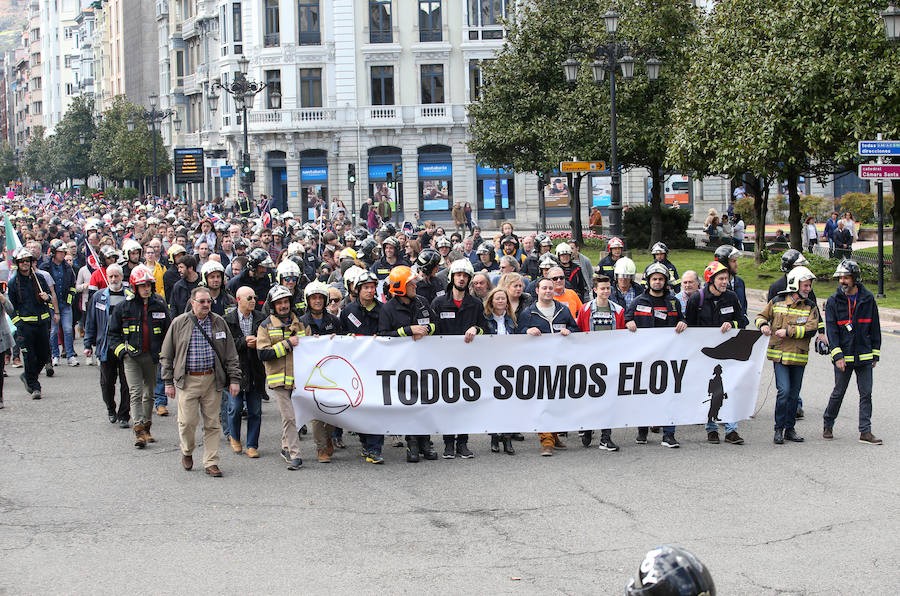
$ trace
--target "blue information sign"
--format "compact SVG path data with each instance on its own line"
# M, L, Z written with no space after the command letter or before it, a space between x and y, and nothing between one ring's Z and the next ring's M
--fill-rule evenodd
M858 141L859 151L860 156L896 156L900 155L900 141L896 140L879 140L874 141Z
M219 168L219 178L227 178L234 177L235 173L235 169L234 166L223 166Z

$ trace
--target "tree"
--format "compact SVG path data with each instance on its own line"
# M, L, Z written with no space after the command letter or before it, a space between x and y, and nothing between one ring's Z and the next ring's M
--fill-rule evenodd
M606 40L603 14L608 6L589 0L569 0L563 8L557 0L538 0L524 4L515 22L509 23L508 41L495 60L484 66L485 82L479 99L468 108L471 119L469 149L490 166L512 165L516 171L550 171L561 161L573 158L610 160L610 109L609 84L594 84L589 63L594 59L583 55L579 78L574 88L567 85L561 67L573 43L592 49ZM619 116L619 157L621 168L647 167L654 177L656 215L652 241L661 237L658 215L670 115L674 95L688 65L687 42L695 29L697 12L682 0L639 0L617 8L621 15L620 35L664 61L659 82L648 82L641 66L637 67L634 80L617 85L617 112Z
M33 180L49 186L57 182L60 178L54 168L52 157L53 137L44 138L45 129L40 124L32 128L30 141L26 147L22 161L22 169Z
M98 173L105 178L116 181L121 185L124 181L138 181L152 174L152 155L153 139L144 119L145 109L128 101L124 96L118 96L113 99L112 105L103 113L101 122L97 128L96 138L90 151L90 157ZM169 159L159 131L157 131L157 171L161 175L171 172L172 165ZM134 120L134 131L128 131L128 119Z
M96 128L93 117L94 103L93 99L86 96L79 96L74 99L68 110L56 127L52 153L55 167L65 178L85 180L97 171L90 158L90 153L96 134ZM81 143L81 137L84 137L84 144Z
M9 144L5 143L0 148L0 181L5 185L18 178L18 168L16 162L14 151Z

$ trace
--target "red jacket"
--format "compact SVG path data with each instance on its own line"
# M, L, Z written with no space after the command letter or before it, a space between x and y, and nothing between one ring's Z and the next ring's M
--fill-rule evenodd
M581 331L586 332L592 331L592 324L593 310L597 300L593 300L583 305L579 311L576 320L577 325ZM608 301L613 315L613 323L612 321L613 330L625 329L624 312L624 308L614 302Z

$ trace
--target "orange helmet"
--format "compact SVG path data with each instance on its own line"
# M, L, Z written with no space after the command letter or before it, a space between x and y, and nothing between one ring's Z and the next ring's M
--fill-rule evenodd
M143 265L139 265L134 268L131 273L129 278L129 282L132 288L136 288L137 285L145 283L151 283L155 285L155 277L149 268Z
M406 295L406 285L417 277L408 266L397 266L391 269L388 277L391 294L395 296L402 296Z
M710 263L706 268L704 272L704 279L706 283L711 283L712 279L719 273L723 271L730 271L727 267L717 260Z

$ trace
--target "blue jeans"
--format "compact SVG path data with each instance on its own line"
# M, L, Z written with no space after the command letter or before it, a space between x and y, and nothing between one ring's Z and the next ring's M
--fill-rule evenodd
M258 448L258 444L261 422L261 397L258 393L241 391L237 396L229 396L229 403L227 421L228 435L240 442L243 405L246 401L247 415L247 427L246 448Z
M161 377L161 365L158 365L157 372L157 381L154 392L154 408L168 405L168 399L165 393L165 385Z
M73 315L71 306L66 304L60 304L60 321L58 325L51 317L50 341L52 357L56 358L60 356L58 335L59 325L63 326L64 344L66 353L65 357L74 357L75 353L73 345L74 338L73 319Z
M733 423L727 422L724 424L726 433L736 432L738 429L738 423L736 422ZM712 432L717 432L718 428L718 424L714 422L715 423L707 423L705 428L707 433Z
M360 436L363 447L366 451L381 455L384 442L384 435L373 435L360 433Z
M775 409L775 430L791 430L795 427L798 403L805 367L801 365L794 365L788 366L778 362L774 362L774 372L777 390L777 395Z
M872 401L871 397L873 380L873 368L870 362L861 366L846 366L843 372L834 366L835 385L824 414L824 427L832 428L837 417L846 391L852 376L855 372L859 397L859 416L858 429L861 434L871 432Z

